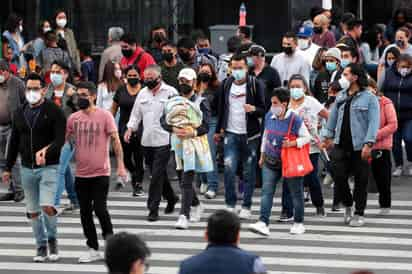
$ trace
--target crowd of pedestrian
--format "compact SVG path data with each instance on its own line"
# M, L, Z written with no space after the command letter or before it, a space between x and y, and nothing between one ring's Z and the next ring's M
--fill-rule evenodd
M141 45L133 33L126 33L120 26L108 29L108 46L101 55L99 66L93 61L91 42L77 42L66 13L60 9L50 21L41 21L36 39L25 44L23 34L24 20L15 14L10 14L2 36L0 68L0 145L3 181L9 183L9 191L0 200L25 201L27 216L31 221L37 251L34 262L58 261L57 220L60 214L79 209L88 251L78 259L81 264L101 260L93 212L100 223L104 240L108 238L106 260L110 273L141 273L150 252L140 239L124 233L113 236L113 227L107 205L111 172L110 152L114 153L117 164L116 190L130 182L133 196L143 196L147 188L147 221L158 222L161 199L168 201L164 213L171 214L180 200L181 206L175 229L188 229L191 222L200 222L206 205L198 195L214 200L219 193L219 167L223 167L224 198L226 210L218 211L209 218L206 235L209 245L207 251L181 263L180 273L266 273L260 258L238 249L240 220L250 220L255 187L262 187L259 219L247 229L264 236L270 236L271 209L277 185L282 184L280 222L292 222L290 234L304 234L305 202L311 201L319 218L327 217L322 186L333 183L333 211L343 210L345 224L354 227L364 226L369 182L373 179L378 189L381 214L391 214L391 177L412 176L412 24L405 10L396 11L393 20L386 27L379 25L364 31L362 22L349 12L339 17L329 10L313 8L309 19L300 23L296 30L284 33L281 42L282 51L268 62L266 48L251 41L250 28L240 26L236 35L227 40L227 53L218 56L214 53L209 38L204 35L181 37L176 44L168 40L169 34L163 26L152 28L148 45ZM118 263L123 257L122 248L135 243L128 250L137 256L126 266ZM181 196L173 186L168 169L170 162L175 165ZM212 260L216 270L206 272L200 267ZM62 205L59 200L66 189L70 204ZM229 257L235 269L225 272ZM145 171L151 177L146 187L143 179ZM75 163L75 172L70 164L73 158ZM392 171L392 157L396 166Z

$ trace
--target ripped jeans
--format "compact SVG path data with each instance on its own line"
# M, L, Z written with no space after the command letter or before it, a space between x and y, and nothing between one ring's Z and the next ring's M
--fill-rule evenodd
M226 206L234 208L236 206L237 198L235 185L237 168L239 163L242 162L243 166L244 190L244 194L242 208L250 209L252 204L252 198L255 186L256 177L257 153L259 142L258 138L248 141L247 135L236 134L227 132L226 131L224 141L224 175L225 197Z

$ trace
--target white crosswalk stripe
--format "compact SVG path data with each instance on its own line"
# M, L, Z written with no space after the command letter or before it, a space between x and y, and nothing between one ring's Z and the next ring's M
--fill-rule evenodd
M315 210L309 205L305 210L305 226L307 231L304 235L294 236L289 234L290 224L275 223L280 213L280 209L277 202L272 212L271 233L270 238L263 238L247 231L246 225L258 219L260 201L256 196L252 210L253 219L243 223L241 234L241 247L249 251L259 254L272 274L299 274L348 273L357 269L367 269L380 273L412 273L412 201L393 201L393 209L390 215L380 216L376 200L369 200L366 219L368 225L358 228L347 227L343 223L342 212L329 213L327 217L322 219L314 217ZM147 242L152 251L150 273L177 273L180 261L203 250L206 246L204 239L204 231L206 224L206 217L217 209L224 209L224 203L221 197L211 201L204 201L206 211L200 223L191 224L190 229L185 231L175 230L173 226L179 213L161 217L158 222L150 223L146 221L146 197L132 198L128 193L111 193L108 205L115 231L127 231L140 234ZM51 274L68 272L77 274L84 273L105 273L106 269L103 262L83 265L77 264L77 259L85 249L85 243L78 213L59 215L58 226L59 243L61 260L56 263L35 264L31 260L34 253L34 242L29 223L24 214L24 204L0 203L0 273L21 273L26 272ZM331 200L327 198L326 203L330 207ZM104 241L100 239L100 244L104 247ZM166 204L162 203L162 210Z

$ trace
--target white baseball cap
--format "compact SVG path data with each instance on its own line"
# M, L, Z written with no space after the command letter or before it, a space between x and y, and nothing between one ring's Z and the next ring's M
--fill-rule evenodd
M177 79L183 78L190 81L197 79L197 75L195 71L191 68L183 68L179 73Z

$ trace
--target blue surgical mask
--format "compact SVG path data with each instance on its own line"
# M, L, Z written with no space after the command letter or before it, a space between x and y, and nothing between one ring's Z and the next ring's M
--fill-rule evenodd
M50 79L52 83L54 86L58 86L62 84L63 82L63 76L62 74L52 73L50 75Z
M343 68L345 68L352 62L347 59L342 59L341 62L341 67Z
M246 78L246 70L242 69L234 69L236 70L232 70L232 75L236 81L240 81Z
M337 68L337 64L334 62L326 62L326 67L327 71L332 72L336 70Z
M291 97L295 100L301 99L304 95L305 95L304 90L303 88L291 88L290 91Z
M209 48L202 48L198 49L198 52L201 54L207 55L210 54L211 49Z
M255 65L252 57L247 57L247 63L248 67L253 67Z

